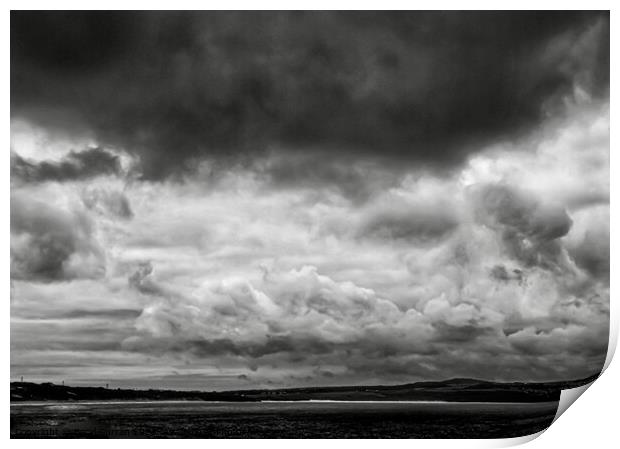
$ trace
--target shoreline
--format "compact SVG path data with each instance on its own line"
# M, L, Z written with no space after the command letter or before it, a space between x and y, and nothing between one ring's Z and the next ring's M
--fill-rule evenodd
M401 401L391 400L380 401L358 400L318 400L314 399L306 400L272 400L250 401L214 401L192 400L130 400L92 401L87 400L63 401L11 401L9 406L24 406L28 407L41 406L57 406L104 405L139 404L181 404L185 403L200 404L259 404L264 403L268 404L281 403L289 404L294 403L325 404L333 403L342 404L476 404L485 405L496 404L521 405L550 404L560 402L558 401L534 401L530 402L498 401L445 401L405 400Z

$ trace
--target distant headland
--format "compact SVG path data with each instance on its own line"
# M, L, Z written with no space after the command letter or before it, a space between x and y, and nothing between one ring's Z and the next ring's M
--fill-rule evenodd
M328 400L353 401L437 401L460 402L536 402L559 401L561 390L573 388L590 383L597 378L599 374L583 379L570 381L535 383L503 383L472 379L453 379L442 381L421 382L391 386L382 385L364 386L305 387L301 388L240 390L232 391L184 391L149 389L145 390L95 387L76 387L46 383L14 382L10 383L11 393L11 402L34 401L126 400L130 401L147 400L183 400L240 402L277 401Z

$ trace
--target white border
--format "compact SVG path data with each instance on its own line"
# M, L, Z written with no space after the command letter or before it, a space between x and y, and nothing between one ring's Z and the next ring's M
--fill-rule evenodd
M618 300L613 300L617 281L611 276L611 326L609 352L606 364L607 369L579 401L579 405L573 407L551 426L549 430L538 435L513 439L493 440L398 440L381 442L394 447L411 448L411 446L429 448L457 447L463 448L508 447L534 440L530 447L545 447L582 448L587 445L594 447L610 447L617 438L616 428L617 424L615 409L618 404L618 363L609 365L617 343L618 329ZM587 2L565 1L559 2L532 0L494 2L477 0L455 1L412 2L385 0L381 2L324 0L289 2L264 0L260 1L231 1L225 2L177 0L173 2L116 0L81 2L59 0L52 3L48 1L7 1L10 9L79 9L315 9L495 9L594 9L611 10L611 48L617 48L618 35L615 31L617 24L611 1L591 0ZM2 265L4 275L5 309L4 343L2 349L6 379L10 378L9 325L10 311L9 294L10 288L9 233L9 198L10 188L9 155L6 149L2 167L4 188L0 196L5 217L1 224L2 232L0 254L4 254ZM10 140L10 74L8 66L10 50L10 15L7 9L2 22L5 38L2 50L5 67L2 74L4 88L2 92L4 108L4 141L7 146ZM229 448L250 444L262 447L289 449L291 440L215 440L207 442L200 440L183 440L174 444L197 448L205 445ZM618 229L620 222L615 204L620 185L614 174L619 173L618 158L611 151L611 229ZM318 444L334 447L346 444L370 448L378 444L372 440L322 440ZM63 449L67 446L82 447L84 440L41 440L47 447ZM611 233L611 273L618 273L618 236L616 232ZM615 88L618 71L617 59L611 51L611 69L612 77L611 102L616 104ZM9 438L10 431L9 400L4 409L2 424L5 437ZM301 449L314 449L317 443L313 440L295 440L293 444ZM10 444L16 447L27 447L38 443L34 440L10 440ZM149 440L147 444L154 447L166 447L167 442L160 440ZM87 444L102 448L110 443L103 440L92 440ZM130 440L118 440L114 444L126 445L141 444ZM616 148L616 140L612 131L610 148ZM615 123L613 113L611 123ZM5 394L10 395L7 387Z

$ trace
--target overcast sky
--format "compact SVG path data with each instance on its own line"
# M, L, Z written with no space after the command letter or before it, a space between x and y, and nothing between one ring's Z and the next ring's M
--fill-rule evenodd
M11 371L12 379L120 386L215 389L317 385L395 383L463 377L510 381L572 380L599 372L606 356L609 318L609 13L416 13L35 13L11 13Z

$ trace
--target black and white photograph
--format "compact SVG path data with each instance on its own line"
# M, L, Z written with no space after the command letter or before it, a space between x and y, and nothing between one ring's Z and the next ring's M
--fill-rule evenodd
M186 439L484 439L523 437L545 431L556 418L562 391L594 383L603 370L610 345L610 11L600 10L381 10L217 10L11 10L10 15L10 349L10 438L15 439L175 438Z

